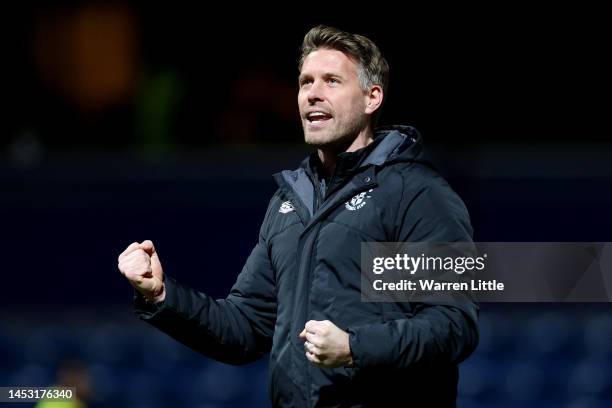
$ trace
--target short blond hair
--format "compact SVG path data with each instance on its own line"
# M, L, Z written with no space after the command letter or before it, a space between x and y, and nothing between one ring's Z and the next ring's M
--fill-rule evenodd
M364 36L343 31L333 27L323 25L319 25L309 30L304 38L301 49L301 53L298 64L298 70L301 71L305 58L312 52L318 49L331 49L340 51L346 54L354 60L359 65L358 75L361 86L364 91L368 90L371 86L376 85L381 86L384 94L386 92L389 80L389 66L376 44L368 38ZM381 109L379 108L374 114L373 123L375 123Z

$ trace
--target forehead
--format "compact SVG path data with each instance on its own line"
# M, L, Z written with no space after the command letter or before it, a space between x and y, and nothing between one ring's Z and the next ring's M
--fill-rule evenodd
M343 74L348 76L353 75L357 76L357 64L343 52L337 50L327 49L319 49L308 54L304 60L300 74L334 73Z

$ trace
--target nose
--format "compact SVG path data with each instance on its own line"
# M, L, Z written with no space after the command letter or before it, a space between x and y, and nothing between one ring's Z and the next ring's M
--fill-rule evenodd
M320 81L314 81L310 87L307 94L307 97L309 105L313 105L317 102L323 101L323 97L321 88L320 83Z

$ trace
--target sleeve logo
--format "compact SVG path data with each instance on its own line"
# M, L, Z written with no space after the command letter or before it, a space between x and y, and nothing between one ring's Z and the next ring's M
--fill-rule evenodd
M282 203L279 209L279 213L282 213L285 214L295 210L291 202L290 201L286 201Z

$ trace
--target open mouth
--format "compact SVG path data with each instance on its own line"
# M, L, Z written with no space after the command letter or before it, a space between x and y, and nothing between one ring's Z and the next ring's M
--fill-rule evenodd
M318 123L322 123L331 119L332 117L333 116L325 112L319 111L314 111L316 112L311 112L306 115L306 119L311 123L313 124Z

